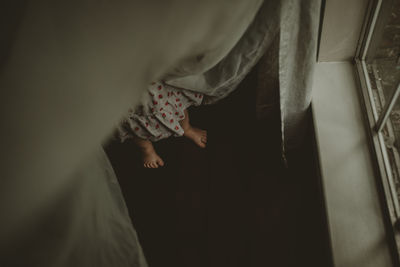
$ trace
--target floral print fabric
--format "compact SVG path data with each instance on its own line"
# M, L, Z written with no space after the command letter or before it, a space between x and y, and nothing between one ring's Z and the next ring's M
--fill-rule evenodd
M201 104L203 99L203 94L181 89L167 85L161 82L154 82L149 85L145 99L146 106L143 105L134 110L130 110L128 114L118 128L119 137L122 142L129 138L136 136L154 142L172 136L182 136L184 131L179 122L185 118L184 110L191 106L197 106Z

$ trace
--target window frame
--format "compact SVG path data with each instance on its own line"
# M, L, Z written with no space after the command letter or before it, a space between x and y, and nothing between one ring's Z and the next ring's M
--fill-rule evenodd
M396 254L399 259L400 253L400 203L398 199L388 153L382 131L383 126L387 123L389 129L392 127L390 119L387 118L400 94L400 86L396 87L390 100L386 103L381 102L383 108L379 117L378 112L374 101L371 83L367 67L367 60L372 59L379 45L379 42L383 34L383 30L389 17L394 0L370 0L356 53L354 60L360 84L360 94L361 106L363 107L370 144L372 151L372 156L376 166L374 166L377 175L380 179L380 190L382 194L386 216L387 224L389 225L388 229L397 247Z

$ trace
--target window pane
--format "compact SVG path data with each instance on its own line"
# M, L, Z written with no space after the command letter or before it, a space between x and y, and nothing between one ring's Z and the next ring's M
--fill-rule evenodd
M389 12L381 13L380 16L387 16L380 20L385 21L384 27L380 28L382 32L377 34L380 38L376 51L372 51L373 57L366 61L375 103L378 114L381 115L383 108L390 100L400 81L400 1L394 1ZM400 148L400 101L397 101L382 132L384 136L395 184L399 198L400 198L400 158L399 154Z

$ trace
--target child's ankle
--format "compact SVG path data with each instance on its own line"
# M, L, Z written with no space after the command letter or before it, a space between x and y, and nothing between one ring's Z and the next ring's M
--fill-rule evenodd
M143 152L147 152L148 153L154 151L154 147L153 147L152 143L147 143L149 144L143 144L139 145L139 147Z

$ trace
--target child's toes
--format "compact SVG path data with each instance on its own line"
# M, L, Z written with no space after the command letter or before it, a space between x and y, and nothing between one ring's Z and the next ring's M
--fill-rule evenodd
M206 141L205 143L202 139L201 141L198 145L202 148L205 148L206 146Z
M158 161L157 159L157 164L160 166L164 166L164 162L160 159Z

